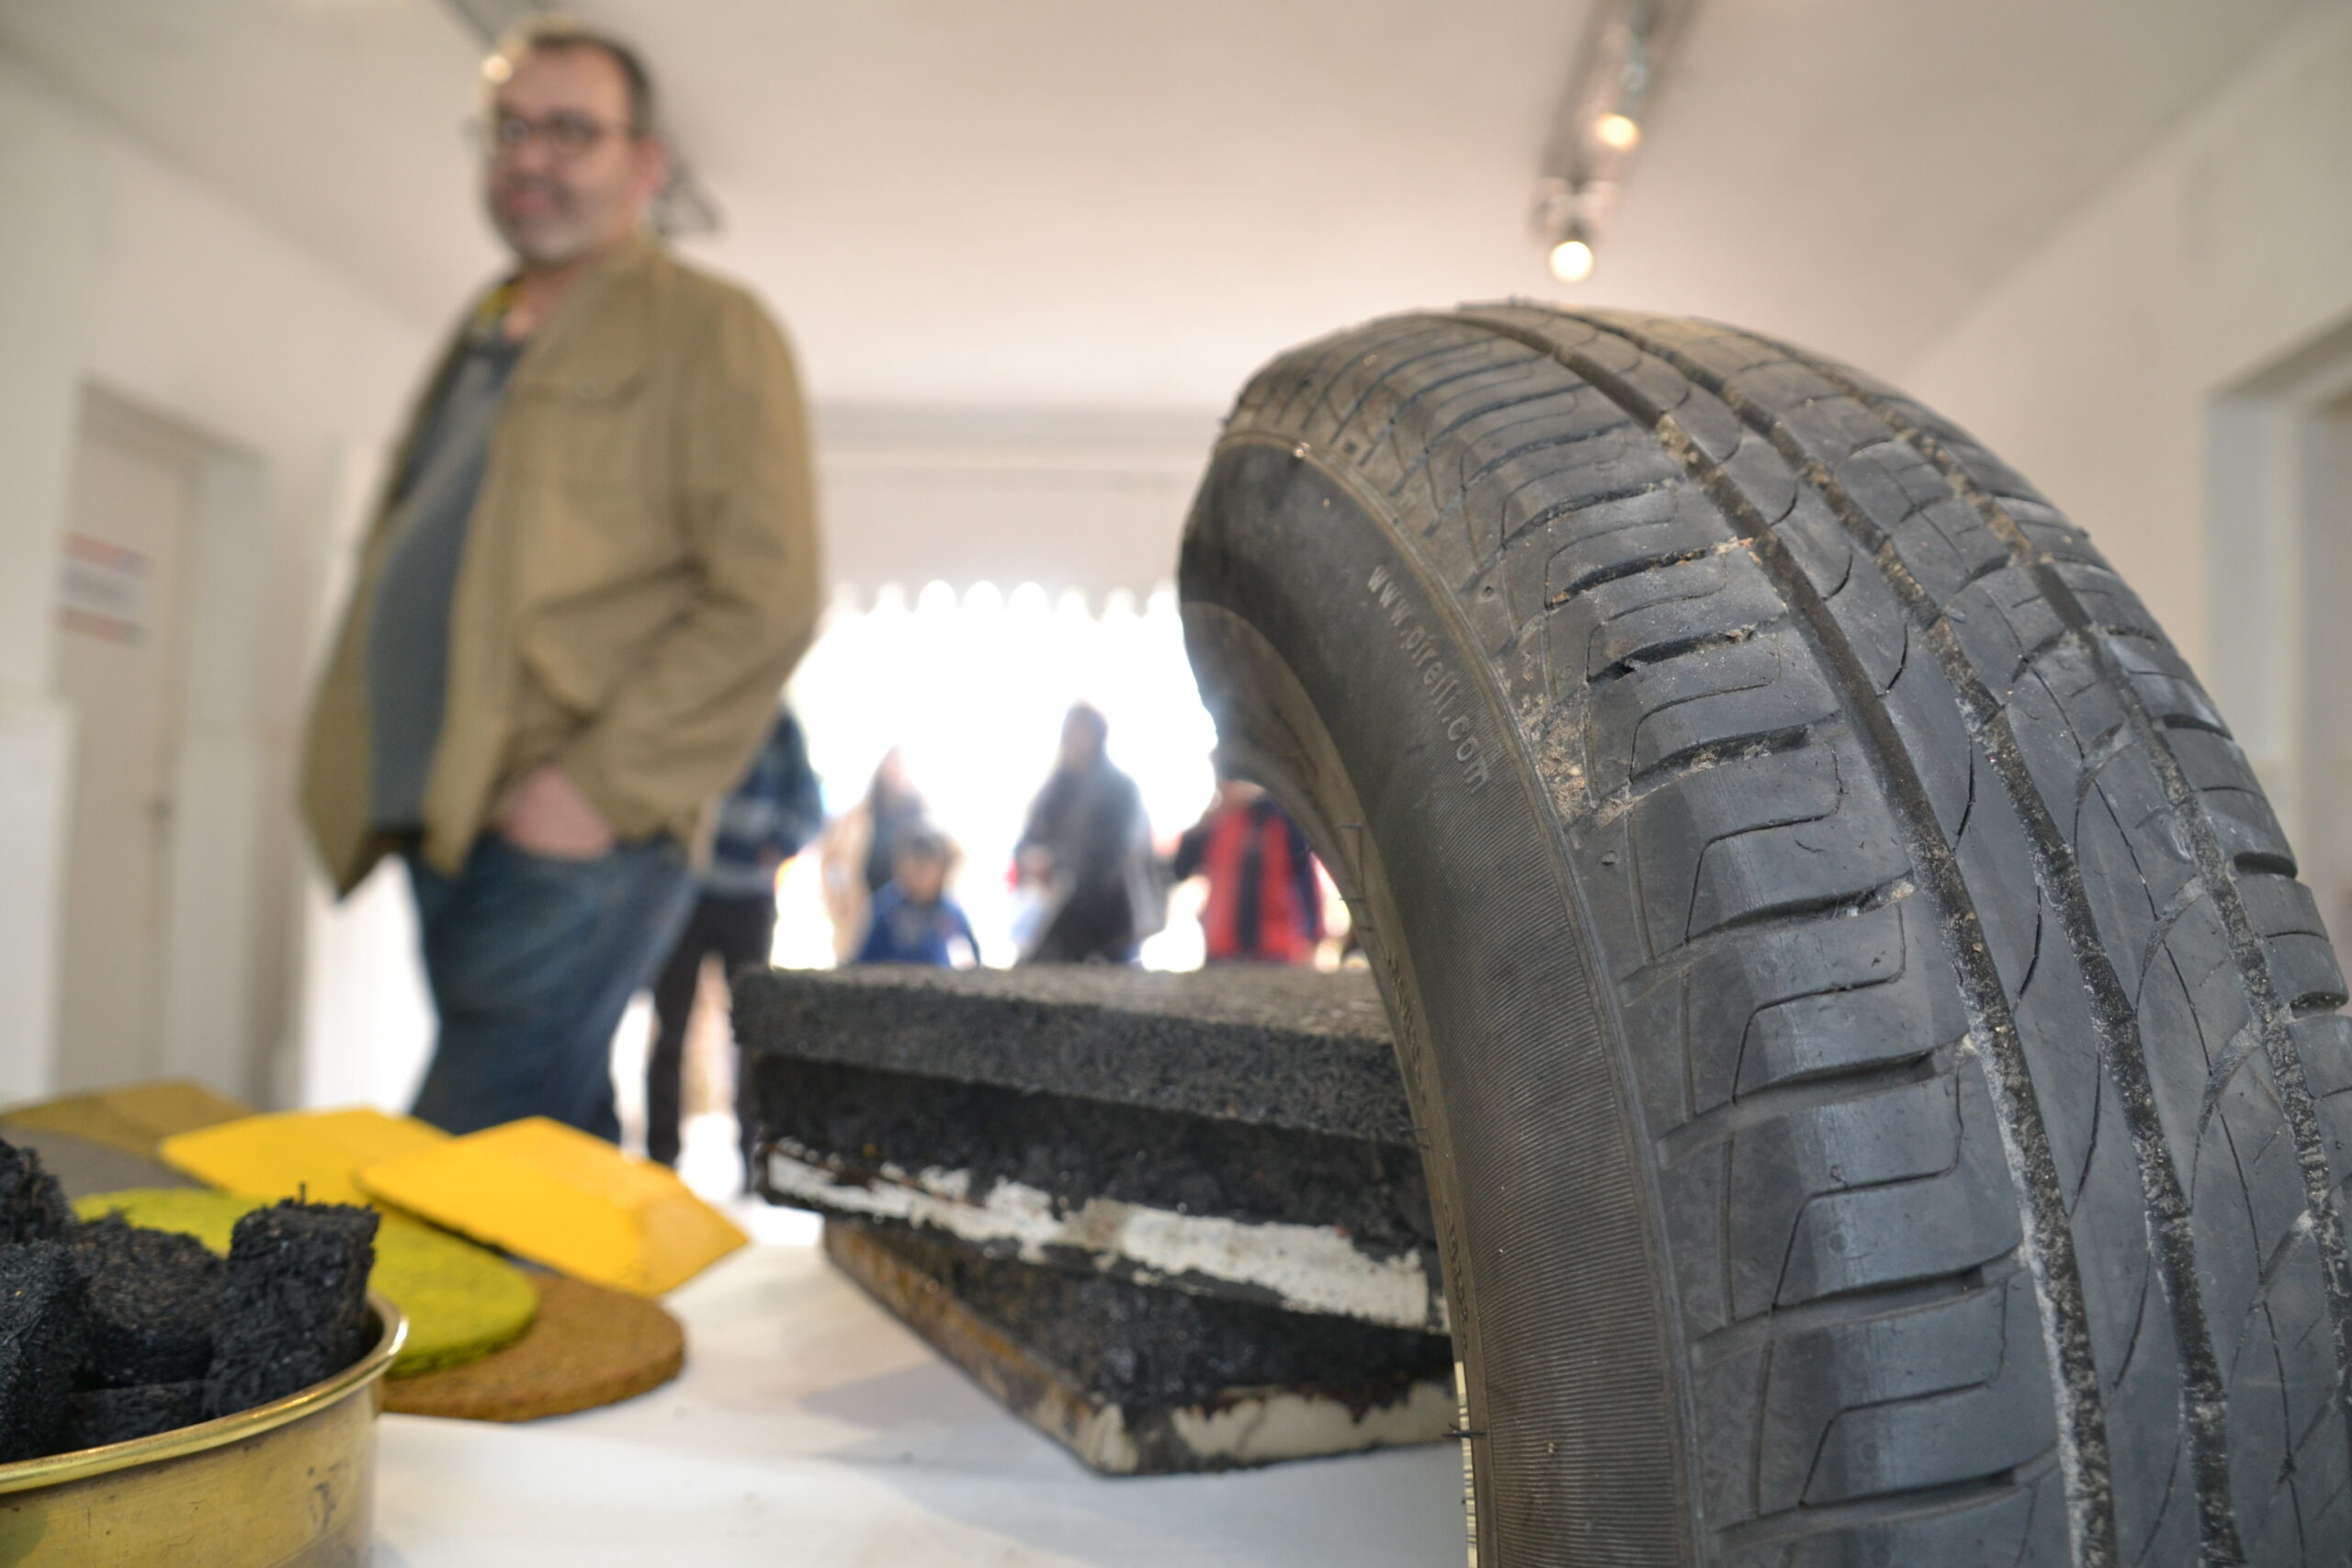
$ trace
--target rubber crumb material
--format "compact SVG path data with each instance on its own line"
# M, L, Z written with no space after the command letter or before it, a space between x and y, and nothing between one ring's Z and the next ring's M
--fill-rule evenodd
M1107 964L1036 964L1004 970L868 964L825 971L770 970L737 977L733 1027L751 1072L769 1054L1396 1144L1416 1142L1383 1004L1367 972L1329 974L1281 965L1227 965L1179 975Z
M49 1240L0 1246L0 1462L12 1462L56 1451L66 1415L65 1400L81 1357L85 1297L65 1245Z
M265 1198L302 1198L314 1202L358 1204L369 1201L354 1177L361 1167L448 1142L450 1135L414 1118L390 1115L369 1107L260 1114L168 1137L159 1145L158 1155L172 1167L226 1191Z
M665 1293L749 1241L745 1234L662 1166L625 1156L610 1143L547 1119L535 1117L506 1123L368 1166L358 1179L368 1193L447 1227L579 1279L649 1295Z
M46 1171L37 1153L0 1141L0 1244L62 1240L74 1222L73 1211L55 1178Z
M164 1079L120 1086L105 1090L14 1106L0 1113L0 1130L20 1128L61 1132L137 1156L153 1157L159 1144L170 1135L253 1115L256 1108L214 1092L193 1080Z
M409 1318L409 1336L390 1374L397 1378L464 1363L510 1344L528 1328L538 1305L538 1291L525 1272L470 1242L400 1215L387 1215L376 1238L376 1267L369 1282ZM76 1210L85 1220L118 1212L132 1225L194 1235L216 1253L226 1254L236 1220L264 1205L263 1200L200 1189L147 1189L91 1195L76 1201Z
M132 1226L117 1214L80 1226L67 1246L88 1300L86 1337L79 1381L85 1388L121 1389L200 1381L211 1361L222 1286L222 1261L191 1235Z
M366 1207L284 1202L247 1213L234 1226L224 1281L214 1360L206 1381L204 1411L210 1417L235 1414L297 1393L349 1366L365 1350L368 1321L365 1295L380 1216Z
M85 1391L67 1396L64 1449L85 1450L155 1436L203 1420L204 1382L198 1380Z
M639 1296L548 1274L540 1280L539 1316L526 1334L510 1347L464 1366L385 1383L385 1409L395 1413L494 1422L519 1422L615 1404L650 1391L673 1379L683 1367L685 1342L683 1325L658 1303Z

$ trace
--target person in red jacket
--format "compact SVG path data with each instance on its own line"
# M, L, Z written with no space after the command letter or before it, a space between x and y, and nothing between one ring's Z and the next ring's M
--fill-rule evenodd
M1199 874L1206 876L1209 893L1202 916L1209 964L1249 962L1310 964L1324 931L1320 884L1308 841L1293 819L1258 785L1220 773L1212 805L1199 822L1181 838L1174 858L1173 876L1179 882Z

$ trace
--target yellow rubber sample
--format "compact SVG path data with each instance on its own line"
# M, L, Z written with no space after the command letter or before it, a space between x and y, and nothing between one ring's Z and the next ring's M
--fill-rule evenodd
M131 1154L152 1158L160 1142L170 1135L254 1115L254 1108L219 1094L191 1080L164 1078L11 1107L0 1113L0 1122L66 1134Z
M538 1309L538 1292L524 1272L471 1243L400 1215L385 1214L376 1239L376 1260L368 1282L407 1315L411 1332L390 1373L396 1378L463 1364L510 1344L529 1327ZM227 1254L236 1220L271 1199L197 1189L141 1189L87 1196L75 1202L76 1214L86 1220L119 1212L132 1225L191 1234L217 1253Z
M166 1164L227 1191L268 1198L307 1197L310 1201L358 1204L370 1201L354 1179L360 1167L448 1140L448 1134L413 1118L389 1115L368 1107L345 1110L261 1114L165 1138L157 1151Z
M229 1252L234 1224L244 1214L266 1204L266 1200L194 1188L146 1188L88 1195L74 1201L74 1207L78 1218L87 1222L118 1213L131 1225L191 1235L213 1251L224 1256Z
M749 1241L744 1233L687 1189L673 1173L658 1164L628 1158L611 1144L544 1118L530 1117L364 1167L358 1179L365 1190L444 1225L582 1280L650 1296L665 1292Z

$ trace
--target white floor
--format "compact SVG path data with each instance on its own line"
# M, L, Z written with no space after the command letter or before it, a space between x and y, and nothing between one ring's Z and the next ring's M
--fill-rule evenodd
M1008 1415L823 1262L808 1216L747 1210L762 1238L669 1298L689 1330L688 1368L677 1382L622 1406L513 1427L392 1416L381 1421L376 1568L641 1568L668 1564L776 1568L1313 1568L1456 1564L1463 1553L1457 1450L1446 1444L1216 1477L1102 1480Z

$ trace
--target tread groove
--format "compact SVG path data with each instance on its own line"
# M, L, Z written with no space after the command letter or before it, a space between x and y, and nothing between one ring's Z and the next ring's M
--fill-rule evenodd
M2024 1465L2005 1468L1979 1478L1897 1493L1890 1493L1854 1502L1802 1506L1733 1526L1722 1532L1725 1547L1743 1549L1788 1544L1860 1525L1921 1517L1972 1508L2025 1491L2046 1473L2052 1461L2048 1455Z
M1672 1166L1764 1122L1804 1110L1846 1103L1939 1078L1949 1070L1956 1044L1891 1061L1786 1079L1750 1092L1693 1118L1657 1139L1663 1163Z
M1606 583L1662 568L1691 563L1747 543L1734 540L1726 545L1678 550L1619 561L1584 573L1544 599L1546 609L1557 609L1575 598Z
M1901 1316L1979 1295L2004 1285L2020 1265L2013 1253L2009 1258L1944 1274L1840 1292L1792 1305L1781 1306L1719 1327L1694 1341L1694 1360L1702 1369L1732 1359L1765 1342L1889 1317Z
M1634 773L1624 784L1595 804L1587 818L1594 826L1606 826L1658 789L1714 767L1802 750L1813 742L1817 726L1809 723L1718 738L1680 749Z

